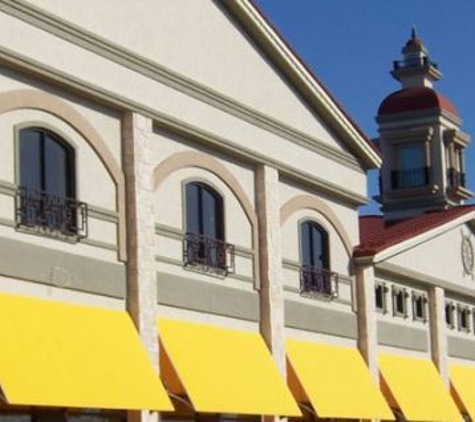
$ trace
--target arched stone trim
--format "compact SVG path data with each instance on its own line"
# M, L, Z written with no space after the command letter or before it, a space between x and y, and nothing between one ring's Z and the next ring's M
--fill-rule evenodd
M213 174L221 180L234 194L244 211L252 229L252 240L254 255L254 274L255 284L259 280L258 247L258 224L257 215L252 204L237 178L223 165L213 158L205 154L193 151L187 151L174 154L156 167L154 171L154 186L156 190L169 175L178 170L189 167L194 167L203 169Z
M57 117L73 128L88 142L108 171L116 186L116 195L118 218L119 260L126 260L126 250L125 203L125 179L121 167L114 157L99 133L94 128L78 111L64 101L52 95L36 90L21 89L7 92L0 94L0 115L12 111L22 109L34 109L44 111Z
M294 213L302 209L312 209L322 214L328 221L336 231L344 245L349 256L352 256L353 250L351 239L338 217L330 207L318 198L308 195L300 195L291 199L285 204L282 206L280 215L281 221L281 226L283 226L289 217Z

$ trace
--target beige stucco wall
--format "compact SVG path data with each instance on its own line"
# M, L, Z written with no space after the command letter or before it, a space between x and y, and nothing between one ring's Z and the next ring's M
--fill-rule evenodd
M474 279L472 275L467 275L464 271L461 254L462 236L468 236L475 246L475 237L472 230L466 225L461 225L451 230L429 240L402 253L388 260L388 262L444 281L457 284L472 289L474 288ZM426 259L429 255L432 259Z
M0 292L7 294L39 298L54 301L59 301L73 304L121 310L125 310L125 301L121 299L112 298L101 295L85 293L65 288L62 286L53 286L0 276Z
M162 131L154 131L153 158L158 170L167 165L170 159L178 158L177 162L178 168L172 168L165 174L161 174L154 196L155 221L158 227L156 241L157 270L168 272L176 275L222 283L221 278L198 272L191 272L183 267L183 236L186 230L185 207L185 194L184 190L186 183L193 181L204 182L220 193L224 201L224 213L225 241L234 245L238 251L235 258L235 273L227 276L226 285L247 290L253 289L255 264L253 254L255 250L255 222L251 221L243 206L243 197L250 205L251 213L255 213L254 169L230 156L226 157L194 144L184 139L173 136ZM185 153L193 153L197 163L190 162L181 166L181 159ZM209 162L210 168L197 167L199 158ZM222 178L231 175L233 179ZM237 191L242 191L242 197Z
M318 117L308 109L259 50L242 32L236 24L230 24L229 17L217 1L187 0L177 2L145 0L137 4L110 0L97 3L92 0L80 1L69 1L67 8L62 0L34 0L30 2L61 18L79 25L91 32L130 50L139 55L199 82L221 93L318 138L327 143L338 147L338 141L333 137L329 136L326 127ZM238 63L246 63L246 72L243 72ZM123 20L127 20L128 31L123 30Z
M350 166L346 167L318 152L289 141L269 130L265 130L256 122L246 121L196 98L186 95L158 81L113 62L98 54L93 53L10 16L0 13L0 24L4 29L0 35L0 45L6 46L17 54L39 61L46 67L68 75L97 90L123 98L153 111L156 115L163 114L205 131L215 137L222 138L241 149L246 149L263 158L273 160L288 167L308 173L330 184L344 186L346 190L360 196L366 194L366 179L364 173ZM283 101L270 101L268 95L261 95L269 103L275 103L281 106ZM259 91L260 81L258 86L253 85L250 90ZM234 80L238 91L243 90L240 85ZM278 81L274 81L272 89L276 88ZM16 33L22 33L22 37L15 37ZM293 104L289 98L284 101ZM147 35L147 43L151 43ZM79 6L84 9L84 3ZM155 20L154 26L159 26Z

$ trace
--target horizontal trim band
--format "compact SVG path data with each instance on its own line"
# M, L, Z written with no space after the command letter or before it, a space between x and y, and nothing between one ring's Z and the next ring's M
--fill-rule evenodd
M248 122L265 130L273 133L339 163L350 167L361 172L364 172L357 160L348 152L339 150L326 144L322 141L256 110L191 79L186 77L119 45L49 13L37 7L20 0L13 2L6 0L0 0L0 10L76 45L159 82Z

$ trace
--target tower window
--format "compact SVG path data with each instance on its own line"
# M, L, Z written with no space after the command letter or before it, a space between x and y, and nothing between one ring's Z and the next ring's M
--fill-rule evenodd
M428 168L426 165L424 144L420 143L413 143L409 144L402 144L397 147L397 170L392 172L392 189L402 189L415 188L425 186L428 184Z
M16 203L17 224L19 228L28 229L42 234L63 236L75 238L86 236L87 205L76 200L75 177L75 154L73 148L64 140L52 132L39 128L30 128L19 131L19 186Z
M214 189L204 183L196 182L186 184L186 233L184 243L184 256L185 266L197 268L204 271L218 274L225 275L234 269L234 247L224 241L224 218L223 199Z
M330 297L335 296L337 291L337 275L330 271L329 238L327 231L318 223L311 221L304 221L300 227L301 268L301 290L302 294L319 295Z

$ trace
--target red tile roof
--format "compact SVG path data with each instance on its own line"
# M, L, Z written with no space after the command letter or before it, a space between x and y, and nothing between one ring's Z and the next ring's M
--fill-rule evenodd
M452 208L447 210L428 212L411 218L389 222L385 222L382 216L366 216L360 217L360 244L355 248L354 257L372 256L390 247L417 236L430 230L441 226L463 215L475 210L475 205L466 205Z
M378 111L378 116L396 113L436 108L437 109L446 111L458 117L458 113L454 105L445 97L433 89L426 87L413 87L402 89L391 94L384 99L381 104Z

